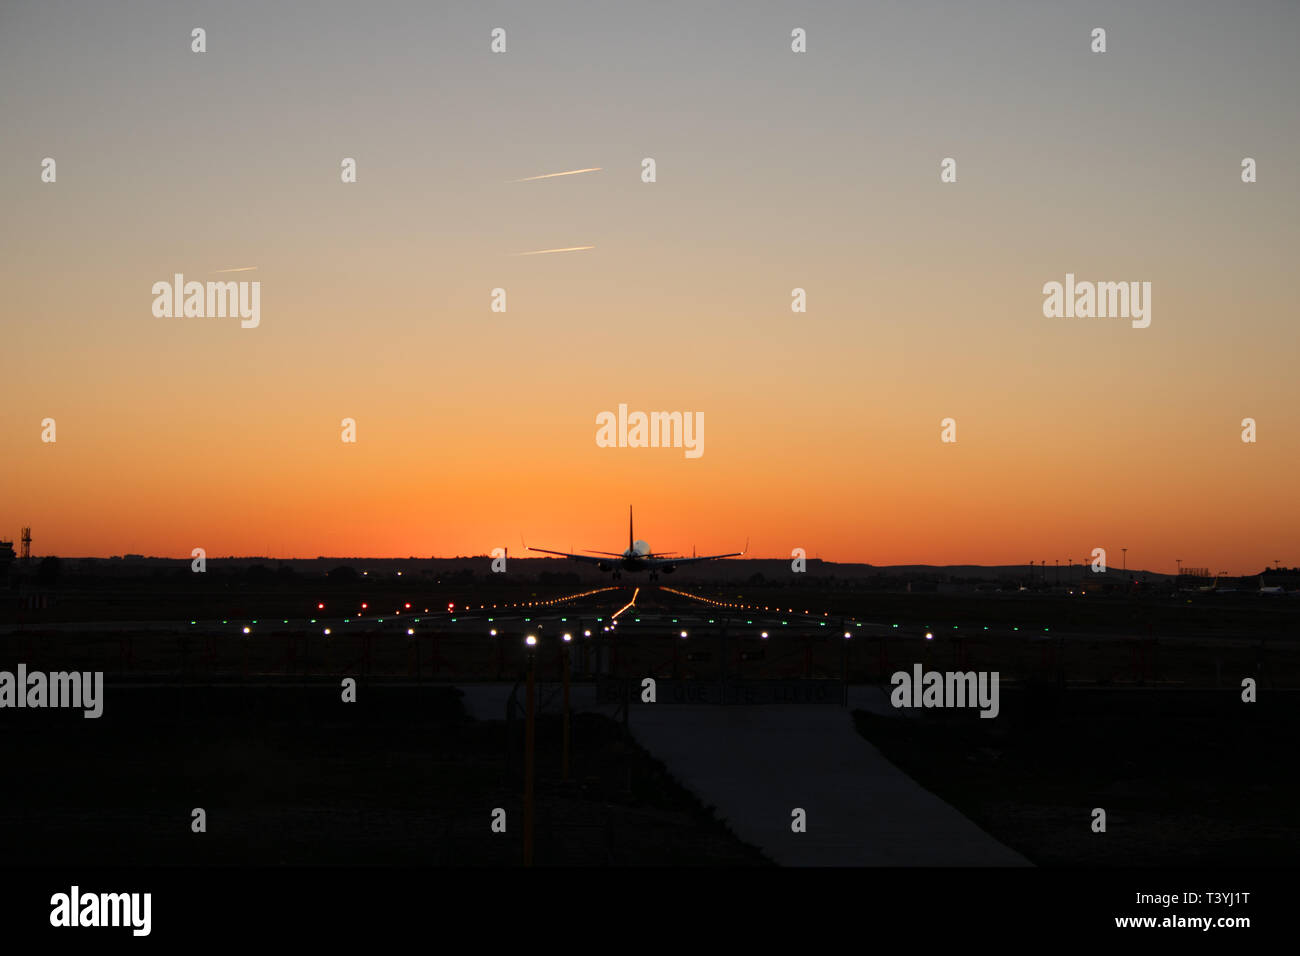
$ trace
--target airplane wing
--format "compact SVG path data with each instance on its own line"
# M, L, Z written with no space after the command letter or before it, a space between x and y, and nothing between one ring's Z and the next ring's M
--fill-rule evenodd
M742 556L745 552L699 556L686 558L674 558L652 557L643 559L643 564L649 568L657 568L667 565L678 566L734 556Z
M660 568L668 565L677 566L730 557L742 556L748 551L749 543L747 538L744 549L740 552L677 558L663 556L672 554L675 552L665 552L646 556L642 561L647 568Z
M528 550L565 557L574 560L594 564L608 564L608 558L585 554L576 554L529 547Z

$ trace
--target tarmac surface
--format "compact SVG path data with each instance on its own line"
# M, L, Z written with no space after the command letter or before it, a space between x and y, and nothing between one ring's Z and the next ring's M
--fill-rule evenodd
M672 774L715 812L740 839L760 848L771 860L786 866L1025 866L1029 863L898 769L856 731L850 714L854 708L882 714L896 714L879 687L852 687L848 706L633 706L628 727L639 744L668 767ZM512 684L461 685L466 709L477 719L504 719ZM575 685L570 692L573 709L611 713L611 706L599 704L592 685ZM796 833L792 828L796 808L804 811L807 831Z

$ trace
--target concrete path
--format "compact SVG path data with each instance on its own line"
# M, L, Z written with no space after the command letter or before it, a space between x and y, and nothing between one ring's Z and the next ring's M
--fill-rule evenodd
M889 693L886 689L872 685L850 685L848 689L848 710L862 710L877 716L883 716L899 718L912 717L918 711L893 707L889 700Z
M762 849L776 863L792 866L1023 866L1029 863L902 772L856 732L850 713L855 708L898 717L883 689L856 686L849 691L849 709L821 706L632 706L628 725L635 739L718 815L739 838ZM511 684L460 685L468 711L477 719L503 720ZM575 685L570 699L575 710L609 710L597 704L593 686ZM806 811L807 832L793 833L791 825L794 808Z
M1028 866L1028 861L987 834L962 815L904 774L855 731L849 711L832 707L676 707L632 709L629 728L640 744L662 761L682 783L715 810L740 839L759 847L778 864L796 866ZM806 811L807 832L791 832L792 812L797 807Z

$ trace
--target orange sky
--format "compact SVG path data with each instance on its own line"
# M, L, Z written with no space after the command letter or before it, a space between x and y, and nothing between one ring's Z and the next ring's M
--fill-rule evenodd
M898 563L1027 563L1129 548L1128 566L1173 572L1176 563L1244 573L1275 561L1300 565L1298 346L1291 278L1300 208L1297 135L1296 64L1274 23L1220 34L1220 54L1186 65L1222 22L1168 37L1133 13L1115 14L1124 44L1103 65L1055 39L1079 28L1069 17L939 26L890 11L895 42L868 59L827 23L803 61L781 47L786 16L765 10L711 47L660 22L639 23L635 39L601 20L568 34L537 12L517 13L518 50L500 58L444 40L414 51L401 21L357 35L341 5L315 34L288 20L214 20L222 42L203 58L157 39L189 21L160 7L147 32L123 17L52 22L35 7L0 17L0 100L9 142L0 163L4 402L0 407L0 538L33 526L36 553L108 554L459 555L520 546L621 549L628 503L635 504L638 534L657 548L735 551L749 536L753 556ZM1120 319L1045 319L1041 287L1069 272L1087 280L1152 282L1153 324L1139 331ZM150 287L173 276L262 282L261 326L242 330L237 319L154 318ZM706 452L596 447L595 416L622 403L634 410L703 411ZM596 165L601 172L522 183L509 180ZM520 251L591 244L594 250L523 258ZM1243 155L1259 158L1260 182L1239 182ZM942 157L958 158L958 183L938 183ZM339 183L341 157L358 158L358 183ZM41 157L58 159L57 183L39 181ZM358 444L340 442L341 418L358 420ZM941 418L957 419L957 444L939 442ZM790 312L791 288L807 289L808 313ZM656 157L659 181L640 182L642 157ZM485 34L472 17L437 33ZM1258 421L1258 443L1239 440L1245 416ZM488 310L495 287L507 289L508 312ZM40 442L44 417L57 419L57 443Z

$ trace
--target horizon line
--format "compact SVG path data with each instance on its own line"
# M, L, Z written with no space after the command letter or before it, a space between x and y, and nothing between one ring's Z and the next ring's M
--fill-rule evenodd
M359 555L319 555L312 557L282 557L264 554L205 556L206 561L245 561L306 562L329 561L349 562L452 561L491 560L491 553L448 556L426 555L391 556ZM928 568L937 570L959 568L994 570L1023 570L1038 569L1055 571L1062 567L1069 572L1077 568L1090 568L1089 562L1061 566L1040 564L986 564L975 562L935 564L921 562L882 564L859 560L838 560L808 557L806 561L832 565L866 567L884 570L904 568ZM45 554L32 556L32 561L49 557L71 560L92 561L133 560L192 562L192 555L174 557L163 555L125 553L112 555ZM1179 571L1167 572L1141 568L1127 569L1108 566L1105 571L1095 573L1150 574L1168 577L1215 577L1219 576L1250 577L1273 571L1291 569L1272 565L1263 565L1260 570L1234 574L1225 570L1206 575L1183 574ZM789 562L786 556L771 557L745 556L717 559L728 562ZM567 558L550 556L516 556L512 560L543 561L569 563ZM12 563L19 566L22 559L16 555Z

